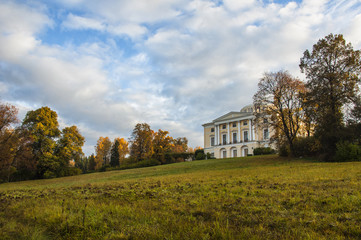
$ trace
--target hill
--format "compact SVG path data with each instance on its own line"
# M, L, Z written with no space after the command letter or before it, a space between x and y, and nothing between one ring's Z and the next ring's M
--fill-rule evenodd
M275 156L254 157L210 160L188 162L137 169L89 174L63 178L12 183L0 185L0 239L347 239L361 239L361 163L322 163L304 159L286 159Z

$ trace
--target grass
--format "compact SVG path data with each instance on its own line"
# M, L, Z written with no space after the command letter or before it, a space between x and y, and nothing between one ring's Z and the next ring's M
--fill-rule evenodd
M0 184L0 239L361 239L361 163L356 162L344 163L321 163L305 159L285 159L274 156L209 160L181 163L138 169L97 173L54 179Z

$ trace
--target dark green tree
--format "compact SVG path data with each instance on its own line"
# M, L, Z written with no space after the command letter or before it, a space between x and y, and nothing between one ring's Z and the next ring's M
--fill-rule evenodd
M344 109L355 101L359 90L361 63L360 54L360 50L354 50L350 43L346 43L342 35L336 35L330 34L324 38L319 40L313 47L313 51L306 50L300 61L300 67L302 72L306 74L307 81L306 85L309 91L307 99L309 103L315 106L316 136L321 142L323 152L326 160L332 160L335 153L336 144L339 140L345 121Z
M115 139L115 140L112 146L111 150L111 154L110 165L113 167L115 167L120 165L120 160L119 162L120 158L119 149L120 143L118 139Z

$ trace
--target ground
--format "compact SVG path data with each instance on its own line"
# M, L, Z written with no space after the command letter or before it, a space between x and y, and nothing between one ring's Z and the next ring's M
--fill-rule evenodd
M322 163L308 159L289 159L276 156L254 157L206 160L165 165L153 167L91 174L55 179L30 181L4 184L0 184L0 239L361 239L361 162L343 163Z

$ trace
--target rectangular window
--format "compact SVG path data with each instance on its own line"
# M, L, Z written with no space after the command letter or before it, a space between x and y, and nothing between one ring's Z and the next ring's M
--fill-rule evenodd
M225 149L223 152L223 158L226 158L227 157L227 153Z
M264 140L270 139L269 138L269 133L268 129L264 129Z
M233 123L232 126L235 127L237 126L236 123Z
M263 122L265 123L268 123L268 119L266 118L265 117Z
M211 128L211 132L214 132L214 128Z
M233 133L233 143L237 143L237 133Z
M222 127L222 129L226 129L226 125L225 123Z
M233 150L233 157L237 157L237 150L235 150L237 149Z
M228 135L224 134L222 136L222 141L225 146L227 143L227 136Z
M214 146L215 142L215 138L213 137L211 137L210 142L211 142L211 146Z
M244 136L244 141L247 142L248 142L248 131L244 131L244 135L243 138Z
M243 123L244 126L248 125L248 123L249 122L245 121Z

